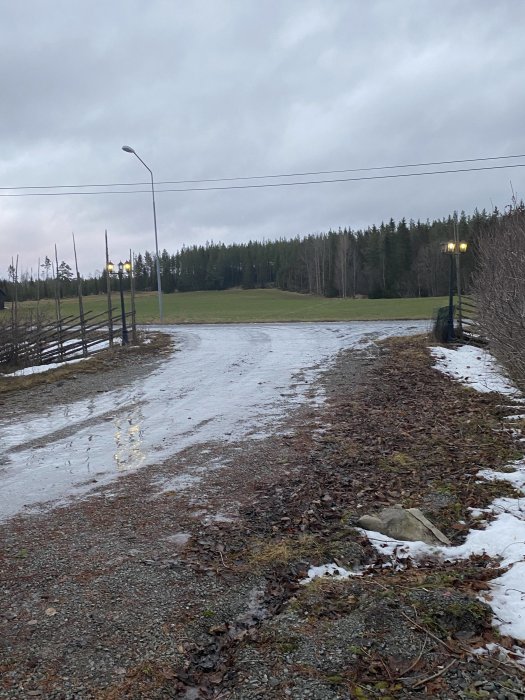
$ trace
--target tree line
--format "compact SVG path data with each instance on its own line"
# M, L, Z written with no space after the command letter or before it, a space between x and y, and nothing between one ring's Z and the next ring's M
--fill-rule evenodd
M496 208L493 212L475 210L472 215L454 213L448 217L431 221L393 221L361 230L342 229L288 239L231 244L208 242L204 245L185 247L173 254L164 249L160 255L161 284L164 293L225 289L240 287L248 289L273 287L289 291L336 297L404 297L445 295L449 288L447 259L441 252L441 243L453 239L456 230L460 240L473 241L492 223L502 216ZM1 284L8 291L16 281L19 300L54 296L58 287L61 296L75 295L77 282L69 264L62 260L56 271L47 257L38 274L25 272L18 274L11 265L7 277ZM134 265L136 291L155 290L157 285L155 255L148 250L135 256ZM98 294L106 291L106 271L82 279L83 294ZM471 248L462 259L463 278L467 289L476 260L476 252Z

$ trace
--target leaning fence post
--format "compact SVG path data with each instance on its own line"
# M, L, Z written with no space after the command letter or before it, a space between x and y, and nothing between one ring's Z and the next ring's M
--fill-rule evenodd
M108 325L108 331L109 343L110 347L113 347L113 327L112 316L111 293L111 283L108 266L109 264L108 239L107 234L107 230L105 230L105 238L106 260L106 265L105 270L107 286Z
M79 305L79 314L82 348L83 357L87 357L88 353L86 337L86 328L84 310L83 306L82 287L81 278L79 272L76 248L74 233L72 234L77 280L77 289Z

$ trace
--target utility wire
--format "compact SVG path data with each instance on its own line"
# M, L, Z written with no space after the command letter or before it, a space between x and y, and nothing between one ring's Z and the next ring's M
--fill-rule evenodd
M444 165L486 161L520 158L525 157L525 154L518 154L504 156L477 158L409 164L389 165L359 168L355 168L336 170L324 170L283 174L261 175L239 177L196 180L184 180L159 182L159 184L175 184L217 182L223 182L244 180L265 179L291 177L303 177L313 175L320 175L339 174L357 172L365 172L377 170L399 169L413 167L424 167L438 165Z
M486 166L478 168L469 168L429 171L368 176L292 182L216 186L208 187L174 188L156 189L155 193L172 192L191 192L271 188L349 182L391 179L470 172L494 170L525 167L525 163L517 164ZM75 196L109 194L131 194L146 193L151 194L151 189L143 190L120 190L53 192L33 192L0 194L0 197Z
M429 162L380 166L334 170L325 170L290 173L246 176L220 178L196 179L192 180L158 181L155 185L212 183L217 182L227 182L298 177L304 177L314 175L324 175L350 173L418 167L422 167L492 161L509 159L524 158L525 154L510 155ZM129 187L147 185L151 182L134 182L130 183L114 183L75 185L19 186L7 187L0 187L0 191L29 190L74 189L79 189L91 187L101 188L106 187Z

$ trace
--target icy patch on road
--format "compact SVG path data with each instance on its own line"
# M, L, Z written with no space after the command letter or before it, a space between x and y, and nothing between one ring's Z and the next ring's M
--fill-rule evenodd
M428 329L428 322L354 322L338 323L209 325L159 328L164 332L171 334L178 349L153 372L140 381L58 407L38 404L38 411L15 423L6 412L0 417L0 519L11 516L38 503L51 502L88 493L95 474L99 488L118 476L147 465L158 464L190 447L215 441L236 441L275 434L281 427L283 420L300 405L325 400L314 382L341 350L360 347L391 336L407 335Z

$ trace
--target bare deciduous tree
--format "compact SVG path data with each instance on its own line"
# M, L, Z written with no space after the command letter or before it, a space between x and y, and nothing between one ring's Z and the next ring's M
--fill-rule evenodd
M476 243L478 250L478 265L474 280L474 289L480 329L488 340L491 351L504 366L521 388L525 388L525 207L523 203L519 204L514 203L503 216L493 219L491 224L479 233Z

